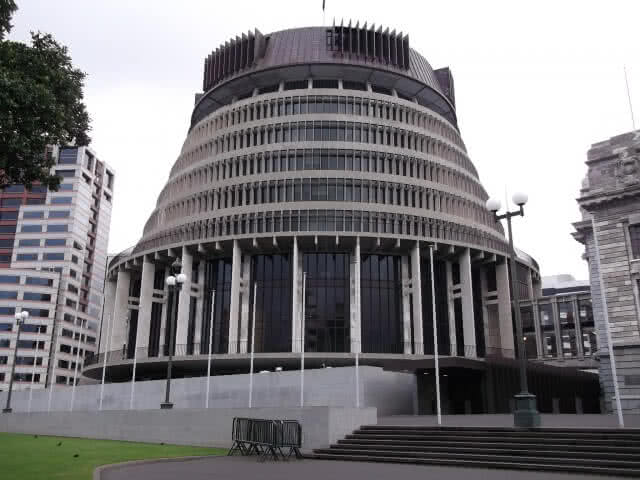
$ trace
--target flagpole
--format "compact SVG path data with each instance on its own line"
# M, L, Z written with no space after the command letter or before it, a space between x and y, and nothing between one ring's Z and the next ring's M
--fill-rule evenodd
M106 364L109 351L111 344L113 329L113 324L112 317L110 314L109 321L107 331L107 338L106 347L104 353L102 371L101 383L99 403L99 410L102 410L103 404L103 399L105 379L106 368Z
M250 362L249 385L249 408L252 408L253 377L254 369L254 356L255 334L255 326L256 306L256 302L257 282L254 282L253 303L252 321L251 330L251 343Z
M59 330L54 342L52 342L54 345L54 362L53 366L51 370L51 376L49 380L49 391L47 412L50 412L51 408L53 389L56 382L55 375L55 369L57 364L58 350L55 346L61 333L62 326L60 323L58 330Z
M133 409L133 405L135 389L135 385L137 361L137 329L136 331L136 336L134 348L134 358L132 376L132 380L130 396L130 410Z
M431 291L432 315L434 346L435 379L436 387L436 397L437 419L438 425L441 425L441 411L440 390L439 367L438 337L437 332L436 304L435 293L434 265L433 262L433 245L429 245L430 257L430 269Z
M211 371L212 350L213 326L214 317L215 295L215 290L212 290L211 307L211 311L209 331L209 344L208 348L207 371L206 391L205 404L205 408L209 408L210 377Z
M626 66L624 66L624 71L626 86L628 100L630 111L631 118L632 122L632 128L635 132L635 119L632 104L630 93L630 89L629 86L627 73Z
M300 407L304 407L304 373L305 351L305 317L306 295L306 272L303 272L302 304L302 308L301 329L302 333L301 340L301 359L300 382Z
M78 333L77 349L73 381L72 392L70 406L71 413L73 410L75 397L75 393L77 381L77 376L79 361L80 353L80 349L81 335L82 334Z

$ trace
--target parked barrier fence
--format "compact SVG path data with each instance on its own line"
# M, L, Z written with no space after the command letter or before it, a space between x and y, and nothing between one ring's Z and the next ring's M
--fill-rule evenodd
M232 446L227 455L238 453L242 455L258 455L259 459L263 460L269 457L277 461L280 457L285 460L294 455L301 459L302 429L298 421L292 420L275 420L234 417L232 427Z

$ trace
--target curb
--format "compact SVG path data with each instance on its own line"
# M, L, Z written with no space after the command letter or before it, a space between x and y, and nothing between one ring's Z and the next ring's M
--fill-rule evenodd
M102 480L102 473L108 470L113 470L129 466L149 464L154 463L165 463L186 461L221 456L219 455L206 455L202 456L188 456L182 457L160 458L153 459L137 460L103 465L99 466L94 469L92 479L95 480Z

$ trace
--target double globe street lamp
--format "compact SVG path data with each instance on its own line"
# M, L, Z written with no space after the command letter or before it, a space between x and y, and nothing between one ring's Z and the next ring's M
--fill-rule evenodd
M17 326L17 332L16 341L14 349L13 362L10 375L10 380L8 393L5 408L3 409L3 413L8 413L12 412L11 403L12 391L14 379L15 369L17 357L17 351L20 339L21 327L23 323L27 320L29 316L29 311L23 311L15 313L15 317ZM34 359L34 365L35 363L35 357Z
M176 272L181 272L182 266L178 258L171 266L171 270L173 274L166 278L166 282L169 292L173 297L172 308L173 312L168 312L167 318L169 319L169 346L167 368L167 377L165 395L165 400L161 405L161 409L170 409L174 406L170 401L170 387L172 371L172 361L175 348L175 330L177 321L179 297L181 289L187 278L186 274Z
M524 216L524 207L529 197L523 193L515 193L512 197L512 202L520 208L511 212L507 211L503 214L497 214L501 207L501 202L493 197L486 201L486 208L494 214L495 221L498 222L503 219L507 220L509 243L510 282L513 310L515 316L516 332L518 343L520 382L520 393L515 395L514 427L529 428L540 426L540 416L536 407L536 397L528 391L528 384L526 366L525 339L523 333L519 297L519 292L515 284L517 272L515 251L512 231L511 218L515 216Z

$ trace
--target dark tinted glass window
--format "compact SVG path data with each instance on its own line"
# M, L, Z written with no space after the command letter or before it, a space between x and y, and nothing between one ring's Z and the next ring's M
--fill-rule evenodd
M640 258L640 224L638 224L629 226L629 233L632 252L634 258Z
M53 285L53 281L52 279L36 277L27 277L26 280L26 284L34 285L49 286Z

